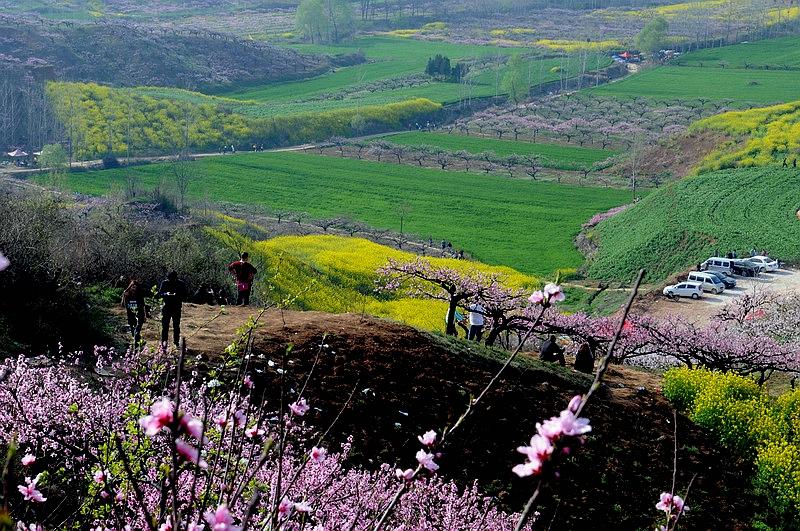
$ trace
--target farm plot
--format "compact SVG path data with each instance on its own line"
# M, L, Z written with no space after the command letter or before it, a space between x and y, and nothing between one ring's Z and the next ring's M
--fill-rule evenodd
M651 69L610 84L589 89L592 94L630 98L642 97L674 100L681 99L732 100L738 104L749 103L775 103L800 100L800 71L778 71L666 66Z
M477 260L491 264L506 265L527 273L548 275L558 268L574 268L581 264L582 258L571 242L582 224L594 214L624 203L630 196L628 191L562 185L459 172L451 172L296 153L266 153L208 158L192 164L193 178L188 190L190 196L224 202L262 205L271 209L306 213L315 218L346 216L378 228L399 231L403 209L403 230L420 238L448 239L457 248L462 248ZM138 179L141 187L150 189L171 176L172 168L167 163L114 170L70 174L66 185L79 192L100 196L122 186L128 178Z
M754 168L721 171L684 179L652 193L633 207L601 223L590 237L599 243L599 249L588 267L589 276L601 279L631 280L642 266L647 270L649 282L659 280L717 253L737 249L766 248L774 256L789 262L800 261L800 220L796 217L800 203L800 172L790 169Z
M392 143L413 146L430 146L450 151L466 151L473 154L489 152L502 157L513 155L533 155L541 157L541 163L544 167L567 170L576 170L605 160L615 155L615 151L566 145L536 143L523 141L505 140L483 137L473 137L455 134L447 134L416 132L411 132L391 136L386 138Z
M714 68L758 69L777 70L800 69L800 37L792 36L744 43L716 48L711 48L688 53L675 60L671 64L679 66Z

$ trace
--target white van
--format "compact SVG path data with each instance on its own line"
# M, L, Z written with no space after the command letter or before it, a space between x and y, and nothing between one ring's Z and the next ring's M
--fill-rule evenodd
M733 260L727 258L713 257L707 260L701 264L701 269L722 272L733 276Z
M721 293L725 291L725 286L719 278L711 274L703 272L691 272L688 276L688 281L699 283L703 291L710 292L717 294Z

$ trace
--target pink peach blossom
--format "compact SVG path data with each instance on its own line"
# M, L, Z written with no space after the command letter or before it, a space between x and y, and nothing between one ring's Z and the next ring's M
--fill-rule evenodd
M24 456L21 460L22 465L24 466L28 466L36 462L36 457L33 455L29 453Z
M309 455L310 459L316 463L320 463L326 458L327 454L327 450L324 448L319 448L315 446L311 449Z
M215 511L208 510L205 514L205 519L212 531L241 531L241 527L233 525L234 524L234 520L227 507L225 504L220 504Z
M430 447L434 445L437 437L437 433L433 430L429 430L422 435L418 437L418 441L425 446Z
M409 468L410 469L403 470L398 467L395 471L396 478L408 481L412 480L414 476L414 470Z
M304 416L310 408L306 402L305 398L301 398L301 399L293 403L289 407L293 414L300 416Z
M29 477L25 477L25 485L19 485L18 490L24 497L24 501L29 501L41 503L47 500L37 488L37 484L41 478L42 474L38 474L33 480Z
M434 455L430 453L425 452L425 450L419 450L416 454L416 459L423 467L432 472L438 470L439 467L440 466L433 461Z

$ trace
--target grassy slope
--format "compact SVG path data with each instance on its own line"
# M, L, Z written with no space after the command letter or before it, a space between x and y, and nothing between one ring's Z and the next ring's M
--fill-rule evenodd
M405 230L420 237L451 240L456 248L464 248L478 260L492 264L503 264L532 274L550 274L557 268L577 267L583 260L571 243L582 223L594 214L625 202L629 196L628 191L562 185L459 172L446 172L412 167L294 153L264 153L210 158L194 163L196 175L188 193L197 198L206 196L217 201L258 204L273 208L307 212L317 218L339 215L346 215L380 228L399 230L398 205L408 204L412 210L406 221ZM149 165L125 169L70 174L67 185L80 192L99 195L121 185L126 173L138 174L144 186L151 187L170 175L170 165Z
M394 320L427 330L444 331L443 317L446 312L446 304L440 301L424 300L400 295L375 293L376 271L387 264L389 259L404 262L416 259L416 255L358 238L323 235L312 236L282 237L254 244L255 255L261 269L267 272L271 283L277 291L272 296L280 300L291 297L296 308L337 313L365 313ZM476 271L499 275L505 284L515 287L531 289L539 285L539 280L505 267L493 267L478 263L461 260L432 258L431 262L436 266L452 268L469 273Z
M386 137L389 142L407 145L425 145L438 147L450 151L457 151L462 150L472 153L493 152L499 156L520 155L538 155L543 157L543 166L560 169L575 169L601 161L615 155L614 151L555 144L546 144L509 140L501 140L492 138L467 136L455 134L444 134L420 132L410 132Z
M651 69L614 83L590 89L594 94L624 97L648 97L672 100L704 98L719 100L731 99L741 102L768 103L800 100L800 71L774 71L665 66Z
M745 68L747 64L757 68L761 67L780 68L800 68L800 37L793 36L773 39L763 40L745 44L740 44L717 48L712 48L688 53L672 63L683 66L720 67L720 63L724 62L728 68Z
M724 252L733 249L767 248L777 258L792 261L800 260L800 222L795 215L800 205L800 171L769 168L727 170L684 179L649 195L636 206L601 224L597 230L601 247L589 268L589 274L595 278L631 280L641 266L648 270L650 280L660 279L705 259L718 249Z

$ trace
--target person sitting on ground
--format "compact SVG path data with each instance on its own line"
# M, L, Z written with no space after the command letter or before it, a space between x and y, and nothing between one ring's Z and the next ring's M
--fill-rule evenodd
M162 311L162 328L161 341L162 345L166 346L169 334L170 319L173 325L173 342L176 347L179 347L180 337L180 325L182 310L182 305L187 297L187 288L185 283L178 278L177 272L173 270L168 274L166 279L161 284L157 295L163 300Z
M127 287L123 292L121 304L126 310L129 329L134 342L134 347L138 347L141 341L141 331L146 318L146 312L145 299L146 293L144 288L137 279L132 279Z
M469 308L469 323L470 325L468 333L468 340L473 340L480 343L482 337L484 324L484 313L485 311L482 305L478 303L473 303Z
M240 260L228 264L228 270L234 275L237 285L237 298L236 305L249 306L252 285L257 271L253 265L249 263L249 252L242 252Z
M547 362L558 362L561 366L565 366L566 364L564 356L564 349L559 346L554 335L550 335L547 341L543 343L540 349L540 360Z
M579 348L575 357L574 367L576 371L590 374L594 372L594 357L590 345L585 341Z
M216 304L217 298L213 288L210 287L208 283L202 283L198 289L194 294L192 298L192 302L199 305L212 305L212 306Z

